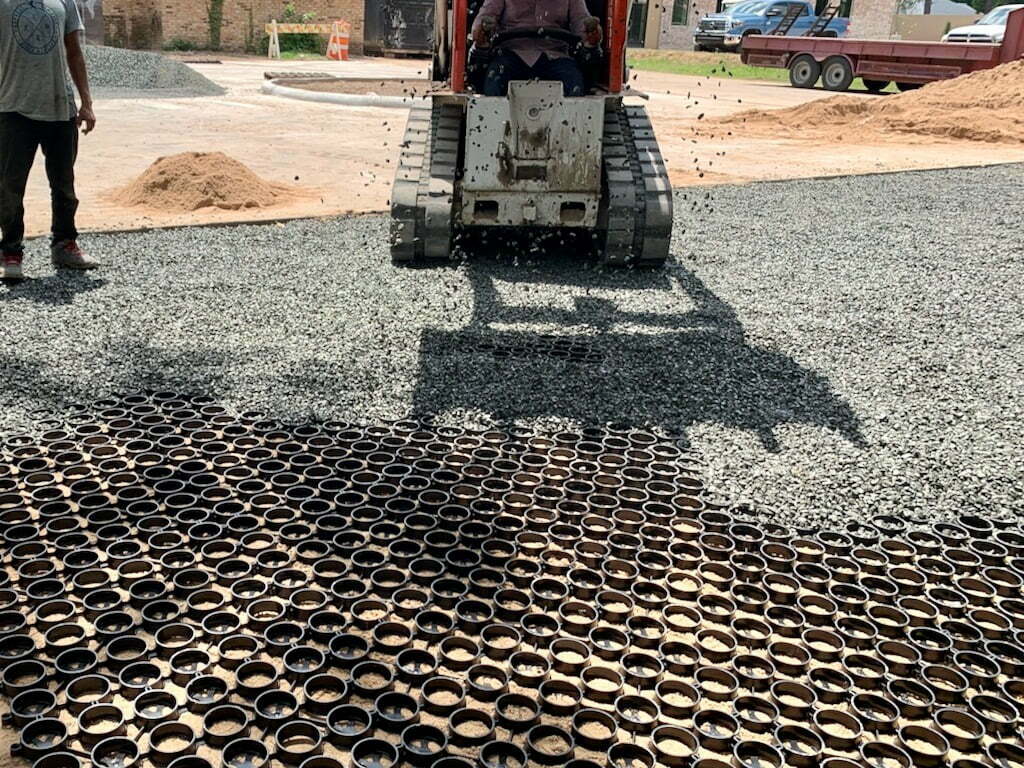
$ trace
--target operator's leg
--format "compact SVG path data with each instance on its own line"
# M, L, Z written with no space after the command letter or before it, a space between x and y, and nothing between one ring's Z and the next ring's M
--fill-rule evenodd
M582 72L574 59L570 58L549 58L546 54L541 56L534 68L534 72L539 79L546 80L553 80L562 82L565 95L572 97L584 95L584 80Z
M530 80L533 76L531 70L519 56L512 51L500 50L489 65L485 81L484 94L488 96L506 96L509 82L513 80Z

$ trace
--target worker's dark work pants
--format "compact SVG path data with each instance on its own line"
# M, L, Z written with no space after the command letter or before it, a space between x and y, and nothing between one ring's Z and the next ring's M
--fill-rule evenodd
M487 96L506 96L509 82L515 80L546 80L563 82L565 96L582 96L584 91L584 78L579 66L572 58L558 58L552 59L543 53L533 67L529 66L514 52L507 50L500 50L488 67L484 91Z
M2 235L0 247L4 253L19 253L23 252L24 224L24 199L27 183L37 150L41 148L45 158L45 167L51 190L52 210L52 235L54 243L77 239L75 219L78 203L74 188L74 169L78 146L78 129L75 121L48 122L32 120L17 113L0 113L0 228Z

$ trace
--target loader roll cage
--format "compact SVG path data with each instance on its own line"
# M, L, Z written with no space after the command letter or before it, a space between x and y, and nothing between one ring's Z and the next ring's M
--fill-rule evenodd
M469 45L469 32L483 0L436 0L435 13L435 41L432 80L449 84L454 93L465 93L469 91L466 74ZM626 77L626 37L630 10L633 0L586 0L589 13L599 19L604 30L606 55L596 85L611 95L622 93ZM497 35L492 46L512 39L540 34L572 44L580 42L580 37L568 31L556 28L510 30Z

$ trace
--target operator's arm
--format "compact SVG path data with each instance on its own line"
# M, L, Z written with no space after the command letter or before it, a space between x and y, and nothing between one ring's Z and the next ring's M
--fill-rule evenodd
M477 15L472 28L472 37L475 44L482 46L486 46L489 42L488 35L484 28L484 21L492 18L495 22L499 22L505 10L505 0L485 0Z
M87 70L81 43L83 33L79 30L67 34L64 40L66 48L68 65L72 79L80 95L81 105L78 111L77 120L78 126L85 125L84 133L88 134L95 126L96 120L93 110L92 99L88 79Z
M586 0L569 0L569 13L570 31L582 38L585 45L591 47L599 45L602 39L602 33L599 20L591 15L586 4Z

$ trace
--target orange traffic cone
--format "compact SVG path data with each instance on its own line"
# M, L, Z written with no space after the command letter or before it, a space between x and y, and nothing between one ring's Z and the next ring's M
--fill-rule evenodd
M349 61L349 45L350 27L348 23L343 21L334 21L332 31L326 54L328 59L339 61Z

